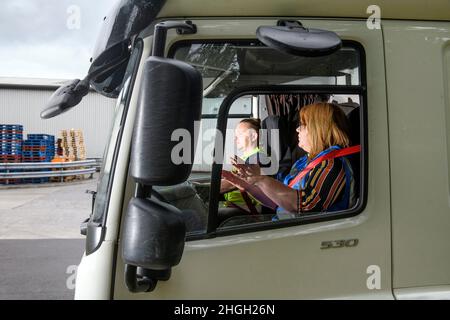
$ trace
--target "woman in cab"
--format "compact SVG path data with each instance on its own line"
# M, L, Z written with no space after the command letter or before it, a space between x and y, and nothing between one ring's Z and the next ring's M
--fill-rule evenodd
M289 173L280 181L262 174L259 165L242 164L235 162L233 163L237 170L236 175L247 182L256 186L277 205L277 214L274 219L292 218L294 216L310 212L336 211L351 208L355 203L353 171L349 162L345 155L359 152L359 146L349 148L348 126L347 119L344 113L337 105L328 103L315 103L304 107L300 111L300 124L297 130L299 141L299 146L308 153L293 164ZM235 181L234 185L239 188L244 188Z

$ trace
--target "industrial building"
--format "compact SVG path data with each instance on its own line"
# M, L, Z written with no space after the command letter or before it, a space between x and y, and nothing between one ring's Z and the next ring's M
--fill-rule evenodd
M79 129L83 131L86 149L87 158L101 158L105 147L109 137L109 131L113 120L116 100L105 97L93 91L88 94L78 106L59 116L51 119L44 120L40 118L40 113L43 108L54 91L67 80L18 78L5 78L0 77L0 123L5 124L21 124L24 128L24 134L49 134L59 138L60 130L67 129Z

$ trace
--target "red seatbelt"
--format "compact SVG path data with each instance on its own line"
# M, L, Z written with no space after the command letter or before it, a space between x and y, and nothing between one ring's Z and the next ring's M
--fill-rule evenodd
M249 209L251 214L255 215L259 214L255 206L252 201L247 192L240 190L242 196L246 204Z
M316 159L310 163L289 183L289 187L293 188L293 186L297 184L303 177L317 165L323 161L334 158L336 158L352 154L357 153L361 151L361 147L360 145L356 145L354 146L342 149L335 150L328 153Z

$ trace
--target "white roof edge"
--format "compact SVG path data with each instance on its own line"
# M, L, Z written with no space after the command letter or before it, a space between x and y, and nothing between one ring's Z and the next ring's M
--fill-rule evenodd
M66 82L70 80L66 79L56 79L34 78L27 78L5 77L0 77L0 86L4 85L9 86L45 86L58 87L65 83Z

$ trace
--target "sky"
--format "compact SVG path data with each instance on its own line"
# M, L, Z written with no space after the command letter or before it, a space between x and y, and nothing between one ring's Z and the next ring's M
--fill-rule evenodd
M118 0L1 0L0 9L0 77L63 79L83 78L88 70L96 39L104 16L108 14L111 9Z

